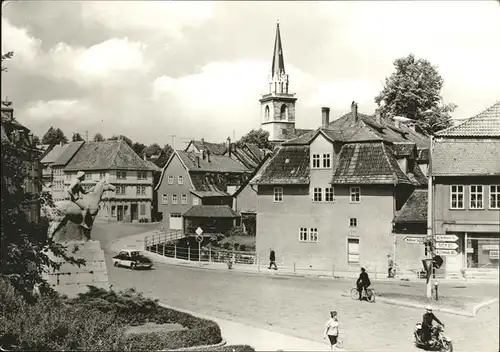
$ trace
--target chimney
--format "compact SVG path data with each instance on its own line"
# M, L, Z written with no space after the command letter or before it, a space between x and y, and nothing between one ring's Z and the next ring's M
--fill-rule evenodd
M329 124L329 116L330 108L328 107L323 107L321 108L322 114L322 126L325 127Z
M201 143L204 144L204 138L201 138Z
M353 122L357 122L358 120L358 106L356 102L354 100L351 105L351 113L353 121Z
M147 161L147 157L145 152L143 155L143 160L146 161Z
M203 149L202 148L201 153L202 159L205 160L206 158L205 150Z
M196 159L197 167L200 168L200 158L197 154Z
M227 144L228 156L231 157L231 138L229 137L227 137Z
M381 115L379 110L376 110L376 122L379 124L383 123L382 122Z

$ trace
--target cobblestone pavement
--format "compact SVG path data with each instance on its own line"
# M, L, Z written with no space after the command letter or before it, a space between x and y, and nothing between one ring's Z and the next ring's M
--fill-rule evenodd
M347 281L321 280L310 278L294 278L275 276L256 275L232 271L216 271L157 264L155 270L138 272L123 268L112 267L109 253L107 257L110 282L116 290L133 287L170 305L201 313L315 341L322 342L323 326L329 310L336 309L339 313L341 338L347 351L418 351L413 345L413 325L420 320L423 312L412 308L396 307L378 303L373 304L355 301L339 295L351 286ZM498 302L481 310L477 318L472 318L438 313L438 317L446 324L446 333L454 342L455 351L472 352L495 352L499 350L499 333ZM498 295L498 286L474 284L466 287L471 287L470 294ZM382 285L393 285L393 290L407 290L420 283L405 283L405 287L394 283L373 283L378 287ZM460 290L461 284L449 285L449 290ZM105 242L114 236L107 235Z

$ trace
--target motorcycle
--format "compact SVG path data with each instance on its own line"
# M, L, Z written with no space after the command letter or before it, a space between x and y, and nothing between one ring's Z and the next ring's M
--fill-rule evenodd
M422 323L417 323L415 327L414 333L415 339L415 345L420 348L425 348L423 349L442 352L453 352L453 347L451 339L444 335L444 330L443 326L439 325L432 328L431 339L427 342L423 342Z

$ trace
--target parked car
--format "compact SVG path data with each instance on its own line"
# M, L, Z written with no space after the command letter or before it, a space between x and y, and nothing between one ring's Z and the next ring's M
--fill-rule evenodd
M120 251L117 255L113 257L113 262L114 266L120 266L129 267L133 269L145 268L146 269L151 269L153 265L153 262L139 251L134 249L125 249Z

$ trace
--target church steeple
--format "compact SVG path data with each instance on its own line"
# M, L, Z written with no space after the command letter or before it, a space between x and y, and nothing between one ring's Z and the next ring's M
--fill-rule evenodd
M260 99L262 115L261 128L269 132L269 140L279 142L284 141L293 137L295 133L295 103L297 99L294 94L289 93L289 77L285 71L283 51L279 23L277 23L271 70L268 81L269 89L267 93L262 95Z
M274 50L272 64L272 76L279 76L283 74L284 76L285 72L284 61L282 44L281 39L279 24L279 22L277 22L276 33L275 39Z

